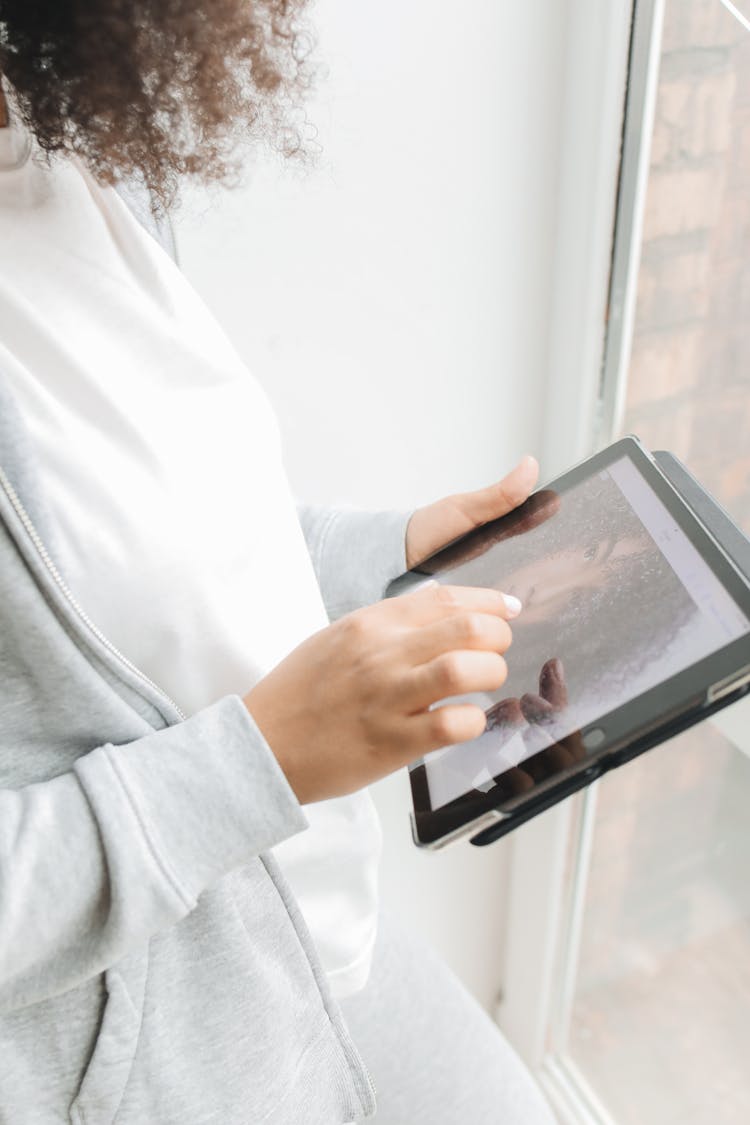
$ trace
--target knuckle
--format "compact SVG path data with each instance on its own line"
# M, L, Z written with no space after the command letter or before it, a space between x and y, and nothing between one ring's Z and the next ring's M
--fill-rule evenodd
M445 745L453 741L454 735L454 724L451 713L448 709L441 707L432 712L431 729L431 734L433 739L436 743Z
M463 661L458 653L448 653L438 659L437 666L437 676L439 687L444 692L449 694L460 689L463 682Z
M360 648L370 633L370 626L365 614L355 611L340 619L338 623L344 643L348 648Z
M477 644L482 641L485 632L483 619L479 614L473 613L464 615L460 619L460 624L458 630L461 640L468 644L473 645Z
M447 608L455 608L459 603L457 592L454 587L447 585L438 585L435 589L435 597L439 604Z
M499 633L499 651L504 652L511 646L513 638L512 630L506 621L500 621L499 624L500 628Z
M448 745L466 741L479 737L486 728L486 720L481 707L463 707L459 708L441 707L432 712L433 718L431 736L438 745Z

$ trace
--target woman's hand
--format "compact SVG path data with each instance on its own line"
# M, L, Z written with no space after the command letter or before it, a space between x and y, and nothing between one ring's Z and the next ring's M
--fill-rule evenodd
M483 708L467 703L430 707L441 699L476 692L495 692L504 684L508 672L502 655L512 642L507 619L511 614L502 594L493 589L445 586L432 582L409 594L355 611L307 639L249 692L243 701L276 756L301 804L354 792L432 750L478 737L486 729Z
M515 468L501 481L483 489L449 496L415 511L408 524L406 535L406 549L407 569L414 567L454 539L492 520L503 516L524 502L532 492L538 479L539 467L533 456L525 456Z

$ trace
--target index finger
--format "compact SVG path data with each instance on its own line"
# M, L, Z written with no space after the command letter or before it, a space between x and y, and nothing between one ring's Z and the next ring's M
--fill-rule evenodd
M522 608L519 600L492 587L475 587L455 585L443 585L432 579L411 593L394 600L392 604L402 603L410 617L415 623L426 624L454 614L467 613L484 613L498 616L506 620L515 617Z

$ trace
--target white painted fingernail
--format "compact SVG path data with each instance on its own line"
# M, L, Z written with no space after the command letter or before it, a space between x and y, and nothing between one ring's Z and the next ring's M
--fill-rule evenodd
M515 617L522 611L522 603L517 597L507 594L502 594L506 609L509 617Z

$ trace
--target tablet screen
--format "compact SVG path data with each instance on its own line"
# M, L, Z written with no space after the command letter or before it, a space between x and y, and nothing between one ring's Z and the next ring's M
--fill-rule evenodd
M624 456L589 478L559 492L540 492L510 517L446 549L424 569L446 583L495 587L521 599L524 609L513 622L513 643L507 654L508 679L499 693L461 697L482 706L487 715L487 732L474 742L435 751L423 760L433 810L472 790L490 791L501 775L750 631L750 622L628 456Z

